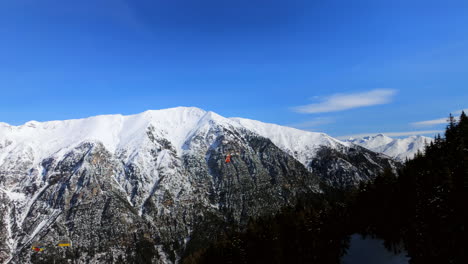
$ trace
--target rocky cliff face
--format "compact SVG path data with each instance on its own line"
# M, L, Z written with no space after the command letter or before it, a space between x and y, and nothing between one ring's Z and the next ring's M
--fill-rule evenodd
M320 191L319 184L324 181L335 186L348 186L373 177L386 166L395 166L392 161L362 148L340 142L322 134L305 132L303 145L294 145L294 133L302 133L283 128L281 139L260 132L271 131L268 124L256 124L257 130L244 123L249 120L227 119L213 113L194 108L177 108L158 111L151 111L135 116L103 116L80 120L56 121L43 123L31 122L19 127L0 124L0 263L86 263L172 263L178 260L190 241L202 242L216 236L216 227L228 222L243 225L251 217L278 212L281 207L294 204L301 194ZM60 239L71 239L72 246L63 248L55 246ZM41 252L31 251L31 244L39 241L46 249ZM226 153L233 154L231 163L224 163Z
M353 146L349 147L345 146L341 146L336 148L322 147L318 150L316 157L310 160L310 162L305 166L312 172L321 176L322 180L331 186L342 189L354 186L362 181L367 181L371 180L385 169L390 169L396 173L396 169L400 164L388 158L388 156L373 152L359 146Z

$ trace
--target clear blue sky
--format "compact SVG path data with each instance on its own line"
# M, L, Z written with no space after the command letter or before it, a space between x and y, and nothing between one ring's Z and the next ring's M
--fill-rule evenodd
M6 0L0 2L0 122L18 125L30 120L41 121L84 117L101 114L135 114L146 110L182 106L196 106L228 117L237 116L329 133L334 136L380 132L400 132L438 130L445 126L439 122L416 124L411 123L443 118L451 112L468 107L468 1L380 1L240 0L234 1L212 0L72 0Z

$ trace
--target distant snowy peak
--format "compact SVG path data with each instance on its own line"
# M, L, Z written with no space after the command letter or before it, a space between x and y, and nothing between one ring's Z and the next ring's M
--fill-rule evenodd
M373 151L385 154L399 161L403 161L407 158L413 158L415 154L419 151L424 151L425 146L430 143L433 139L428 137L420 136L411 136L406 138L398 139L391 138L382 134L378 134L378 135L359 138L352 138L345 141L355 144L359 145Z
M379 135L372 136L368 136L360 138L352 138L347 141L351 141L354 143L365 144L369 147L380 146L388 144L394 140L393 138L386 136L383 134L377 134Z

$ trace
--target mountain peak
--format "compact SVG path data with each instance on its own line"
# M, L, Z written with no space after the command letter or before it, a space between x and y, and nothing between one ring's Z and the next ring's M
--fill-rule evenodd
M139 114L145 115L149 115L149 116L153 115L157 115L162 113L167 114L195 114L199 115L201 114L205 114L207 111L197 107L191 107L179 106L177 107L167 108L163 109L153 110L147 110L141 113L135 115L141 115Z
M403 161L407 158L411 158L419 151L423 151L426 143L430 143L433 139L419 135L398 139L391 138L382 134L378 134L374 136L370 136L359 138L355 138L347 140L347 141L361 146L373 151L382 153L387 155L393 158L398 160Z
M20 126L0 126L0 137L4 137L14 142L21 143L21 147L35 149L33 161L38 162L46 157L57 154L58 150L64 151L86 141L95 142L101 142L109 151L113 152L122 146L136 147L143 142L147 136L147 130L149 126L157 127L159 136L166 136L176 148L181 145L187 135L208 112L196 107L178 107L169 109L155 110L150 110L137 114L124 116L119 114L111 115L101 115L85 118L60 121L50 121L44 122L30 121Z

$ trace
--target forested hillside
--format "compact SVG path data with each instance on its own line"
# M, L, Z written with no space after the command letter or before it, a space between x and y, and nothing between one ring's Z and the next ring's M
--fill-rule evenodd
M464 111L458 120L450 115L450 122L443 137L437 136L434 141L428 145L423 153L418 153L413 160L407 160L396 176L390 169L386 171L371 182L361 184L358 188L343 190L329 189L324 193L306 197L296 207L284 209L279 215L252 220L246 229L228 225L222 239L212 243L209 247L196 250L184 258L182 263L339 263L349 246L349 235L357 233L383 239L387 248L396 251L403 249L407 251L412 263L468 263L468 254L466 248L468 244L467 230L468 198L468 119Z
M388 171L374 180L374 182L363 185L350 211L352 212L352 219L359 232L374 235L386 240L389 246L396 246L402 241L411 258L413 263L468 263L466 247L468 244L466 227L468 222L467 218L468 196L468 120L466 114L462 113L458 123L452 115L444 137L437 136L434 142L427 146L424 154L420 153L413 159L406 162L404 167L400 171L398 177Z

